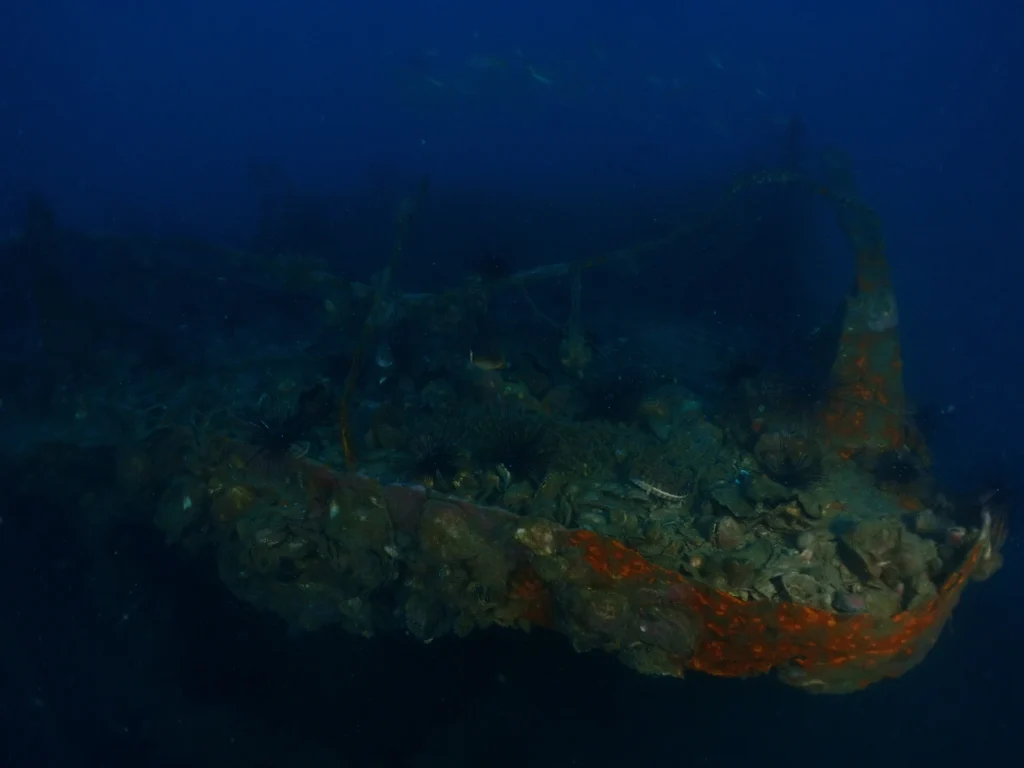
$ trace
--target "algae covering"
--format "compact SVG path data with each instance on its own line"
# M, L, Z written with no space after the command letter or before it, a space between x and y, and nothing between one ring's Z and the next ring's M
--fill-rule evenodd
M388 485L296 458L289 469L289 483L258 486L246 484L241 445L225 442L210 449L199 466L192 460L164 465L175 477L161 498L157 521L170 540L198 550L214 546L222 579L240 598L276 613L295 626L310 630L333 624L368 637L382 632L407 631L423 641L493 626L550 629L565 634L579 651L595 649L616 653L622 661L640 672L681 677L688 669L726 677L745 677L775 671L782 682L813 692L841 693L857 690L886 677L896 677L917 664L931 648L969 579L990 574L1003 533L986 512L980 529L965 534L955 565L930 597L887 615L865 610L846 613L817 606L808 598L747 600L654 563L621 542L589 530L567 528L547 518L526 516L440 494L421 486ZM182 455L174 445L153 446L162 455Z

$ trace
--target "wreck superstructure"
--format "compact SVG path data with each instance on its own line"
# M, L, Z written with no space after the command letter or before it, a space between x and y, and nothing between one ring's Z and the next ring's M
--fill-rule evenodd
M277 423L264 413L240 418L231 402L147 409L140 427L111 454L117 491L125 505L150 509L169 543L201 556L214 556L223 582L241 598L309 632L333 625L365 636L404 630L423 641L494 626L559 631L578 649L610 651L641 673L681 676L689 670L734 678L774 672L786 684L814 692L845 693L905 672L926 656L971 578L984 579L999 567L1006 522L991 509L965 525L928 475L923 443L908 424L899 341L899 317L878 217L847 189L818 191L835 204L855 254L856 285L842 307L825 395L795 422L790 408L775 404L770 381L746 378L730 417L711 418L695 393L676 381L665 381L643 393L628 423L579 418L578 392L595 357L581 326L582 274L676 244L702 230L687 227L665 239L586 260L532 269L488 283L475 279L445 294L401 295L392 283L390 266L373 286L353 286L321 270L301 287L320 295L327 326L358 338L345 377L280 376L274 394L293 409ZM511 288L523 292L526 306L558 331L554 356L565 371L553 372L524 355L509 369L504 355L453 353L454 362L389 387L390 370L375 376L381 401L358 412L368 344L399 317L443 336L486 310L491 293ZM565 324L548 319L528 293L532 284L568 277L572 306ZM878 462L904 462L913 469L894 481L878 479ZM789 174L755 177L753 185L803 183ZM408 217L403 217L395 258L404 251ZM89 420L89 398L83 394L76 419Z

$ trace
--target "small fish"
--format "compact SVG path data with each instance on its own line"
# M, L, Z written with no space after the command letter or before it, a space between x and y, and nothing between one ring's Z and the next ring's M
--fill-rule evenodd
M553 84L553 80L543 75L531 66L528 66L527 69L532 78L543 85L549 86Z
M868 609L867 601L864 594L848 592L844 590L837 591L833 600L833 606L838 612L848 614L865 613Z
M392 350L386 340L381 340L377 348L375 360L378 367L385 369L392 368L394 361Z
M469 354L469 365L485 371L495 371L507 369L509 366L505 358L504 353L499 353L496 355L477 355L471 350Z

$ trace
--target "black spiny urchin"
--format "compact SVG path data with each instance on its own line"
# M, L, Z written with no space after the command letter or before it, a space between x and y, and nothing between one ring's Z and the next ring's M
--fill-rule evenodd
M479 431L479 457L491 466L501 465L508 470L513 480L529 480L535 483L541 483L554 464L558 454L559 442L546 421L539 417L517 410L504 409L499 413L483 421Z
M302 458L309 451L310 445L305 438L308 432L308 423L301 413L282 404L269 404L262 400L255 413L242 420L252 429L248 439L254 449L246 461L246 465L266 474L281 472L286 468L290 460Z
M907 450L891 450L883 453L876 458L873 469L875 476L879 482L885 485L908 485L916 481L921 476L921 471L915 457Z
M466 432L465 426L458 420L448 416L440 416L432 418L417 425L414 433L410 436L407 447L412 459L413 470L422 482L442 490L449 490L456 475L462 467L463 443Z
M780 431L767 433L760 437L754 448L755 457L766 472L777 481L790 487L801 487L820 477L822 469L822 456L820 447L811 437L797 433Z

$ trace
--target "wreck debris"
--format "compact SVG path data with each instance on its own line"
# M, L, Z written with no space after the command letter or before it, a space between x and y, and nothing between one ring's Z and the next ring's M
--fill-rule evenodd
M609 650L642 672L680 676L688 669L723 676L749 676L776 670L783 682L817 692L846 692L904 672L918 662L933 643L968 580L997 557L1003 534L1000 520L970 533L972 544L939 585L929 587L937 545L888 522L865 522L840 537L860 581L836 587L828 569L814 564L832 545L828 533L801 533L794 542L812 555L781 567L774 584L756 588L772 598L742 599L731 592L754 589L758 574L781 557L763 538L747 545L742 526L728 515L714 523L715 548L732 553L710 571L707 556L691 555L688 566L701 572L722 574L722 588L713 587L651 562L636 550L607 536L448 497L437 497L425 488L380 484L357 475L333 473L309 462L303 486L320 488L318 504L332 510L327 518L282 520L273 509L289 506L287 497L265 502L265 492L257 492L247 513L236 524L216 514L183 504L174 489L157 520L171 536L206 541L220 529L233 535L220 541L219 565L233 591L303 627L339 622L351 631L370 634L401 625L423 640L484 626L541 626L568 634L577 648ZM905 589L886 589L886 569L891 567Z
M839 182L848 195L840 201L839 218L841 226L854 248L856 281L854 291L846 300L842 316L840 338L832 369L832 385L822 416L822 424L831 447L846 458L863 451L876 455L903 447L907 419L906 402L903 382L898 313L880 221L875 212L856 201L851 174L843 168Z

